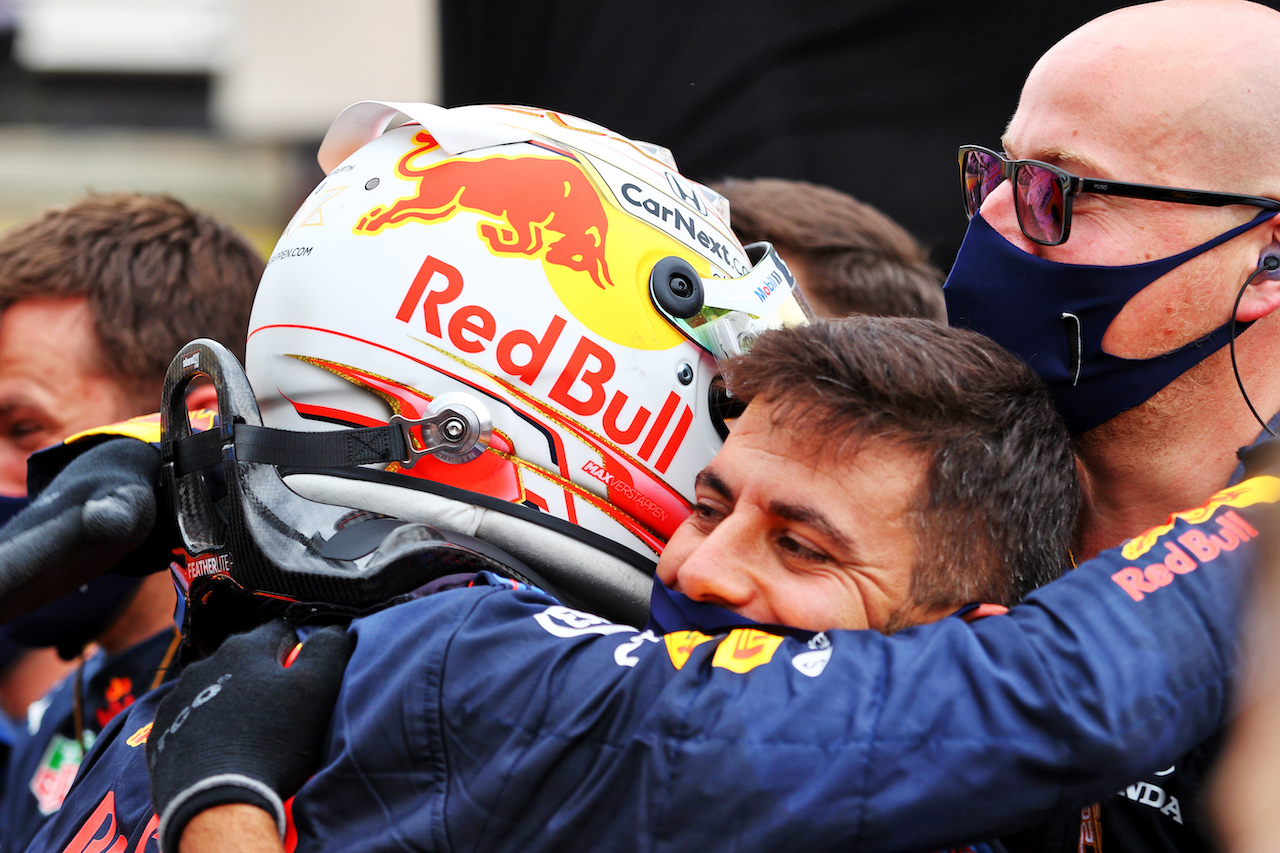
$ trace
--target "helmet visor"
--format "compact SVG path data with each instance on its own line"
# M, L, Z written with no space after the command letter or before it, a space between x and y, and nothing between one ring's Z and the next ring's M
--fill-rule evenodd
M674 315L659 303L658 308L684 335L714 356L718 362L746 354L757 337L766 330L808 324L814 316L795 280L770 243L760 242L744 247L753 268L740 278L705 278L701 279L702 305L695 313L683 318Z

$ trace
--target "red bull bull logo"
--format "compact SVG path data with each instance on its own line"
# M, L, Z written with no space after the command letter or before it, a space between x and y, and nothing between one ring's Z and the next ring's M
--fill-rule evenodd
M417 182L416 191L386 207L376 206L360 219L352 231L358 234L374 234L406 223L444 221L465 210L491 219L478 225L478 233L496 255L535 257L551 264L586 273L601 290L613 285L604 253L609 223L599 197L582 166L567 153L544 147L552 156L490 157L478 160L457 158L433 165L415 166L416 159L440 146L428 132L420 131L412 138L416 146L398 160L395 172L403 179Z

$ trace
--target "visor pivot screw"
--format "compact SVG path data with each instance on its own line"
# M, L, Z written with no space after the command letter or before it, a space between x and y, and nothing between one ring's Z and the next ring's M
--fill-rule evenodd
M688 385L693 381L694 375L693 371L690 365L686 363L682 363L678 368L677 373L677 377L682 385Z
M669 319L686 320L698 314L703 308L703 285L701 277L689 262L677 256L671 256L658 260L650 274L650 294L654 303Z

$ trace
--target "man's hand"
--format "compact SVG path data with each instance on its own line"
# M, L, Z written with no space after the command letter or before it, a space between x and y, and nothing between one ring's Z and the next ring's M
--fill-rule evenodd
M256 806L272 815L282 838L285 827L283 800L295 794L315 767L353 643L343 628L329 627L311 634L289 666L284 663L298 641L291 626L274 621L245 634L231 637L210 658L190 666L160 705L147 745L153 803L160 818L161 850L175 853L185 825L197 814L217 804L240 803Z
M146 544L156 528L157 506L155 491L161 464L159 449L135 438L116 437L83 446L58 446L40 458L69 460L45 483L34 483L32 503L5 525L0 536L0 622L55 601L121 563ZM138 575L163 570L168 566L167 548L135 561L141 564Z

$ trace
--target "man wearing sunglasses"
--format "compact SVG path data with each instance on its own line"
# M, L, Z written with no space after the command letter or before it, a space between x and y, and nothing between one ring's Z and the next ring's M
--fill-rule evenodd
M1088 492L1075 557L1086 560L1185 507L1198 505L1238 476L1236 450L1255 441L1280 409L1280 374L1272 366L1280 352L1280 152L1280 77L1273 46L1280 42L1280 13L1256 3L1192 1L1131 6L1097 19L1059 42L1032 70L999 152L971 144L960 149L962 192L971 225L946 287L950 322L986 333L1027 360L1047 383L1074 436ZM1056 828L1057 844L1037 837L1033 849L1195 849L1205 844L1195 799L1213 747L1208 745Z

